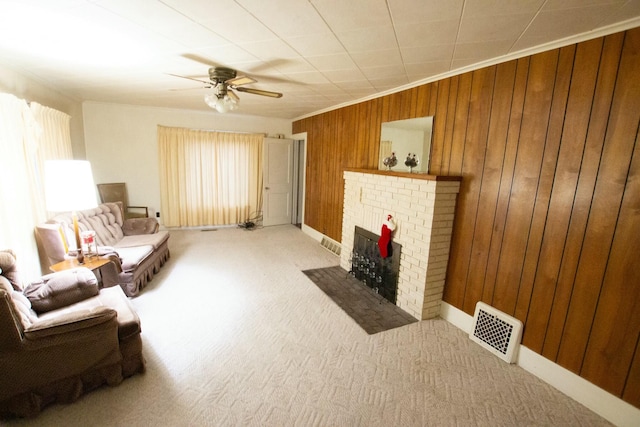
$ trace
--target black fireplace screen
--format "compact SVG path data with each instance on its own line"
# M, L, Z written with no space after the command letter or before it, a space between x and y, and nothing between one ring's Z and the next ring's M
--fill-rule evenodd
M378 245L379 236L360 227L355 227L354 243L351 260L351 271L348 272L395 305L396 301L397 287L400 262L401 245L392 241L389 243L388 257L384 258L381 257Z

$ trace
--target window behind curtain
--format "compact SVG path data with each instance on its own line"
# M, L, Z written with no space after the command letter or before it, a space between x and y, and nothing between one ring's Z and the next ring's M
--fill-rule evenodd
M158 126L158 137L160 172L161 204L164 225L169 227L223 225L237 224L257 215L262 206L262 159L263 135L205 131Z
M25 281L42 274L38 252L34 236L34 230L37 223L46 220L46 209L44 199L44 184L41 171L45 160L71 158L70 123L70 116L56 110L32 102L30 107L27 102L10 94L0 93L0 179L3 184L0 193L0 248L10 248L16 252L19 268Z

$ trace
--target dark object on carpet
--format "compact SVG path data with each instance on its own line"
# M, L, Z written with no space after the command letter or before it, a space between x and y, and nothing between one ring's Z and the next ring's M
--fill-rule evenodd
M369 334L373 334L413 323L419 321L400 308L384 299L381 295L377 294L371 289L356 279L340 266L322 268L303 271L314 283Z

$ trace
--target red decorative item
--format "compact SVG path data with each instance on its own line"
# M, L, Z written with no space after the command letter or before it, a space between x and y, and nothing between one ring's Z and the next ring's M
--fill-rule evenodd
M395 229L396 225L393 221L392 215L388 215L387 220L383 223L381 232L381 236L378 242L381 257L386 259L389 255L389 249L392 237L392 233Z

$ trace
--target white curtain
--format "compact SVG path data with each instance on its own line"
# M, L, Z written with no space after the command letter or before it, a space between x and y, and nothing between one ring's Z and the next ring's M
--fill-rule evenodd
M205 131L158 126L158 138L160 169L161 207L164 225L171 227L238 224L257 214L262 208L262 159L263 135Z
M41 105L35 102L31 102L30 107L36 122L41 126L42 130L41 137L39 143L39 154L41 158L48 160L57 160L72 159L72 155L70 129L70 123L71 117L63 112Z
M51 158L71 157L71 143L69 133L69 117L55 110L34 104L31 109L26 102L10 94L0 93L0 177L2 184L0 195L0 248L12 248L16 253L19 267L25 280L39 276L42 272L34 233L35 225L47 219L46 207L44 203L43 179L42 174L44 160Z
M41 129L38 140L36 155L29 158L33 161L33 169L30 174L34 196L38 204L38 208L42 218L46 218L46 206L42 205L45 199L44 188L44 177L43 175L45 160L64 160L73 158L71 145L70 126L71 117L63 112L41 105L35 102L31 102L30 107L34 119Z

